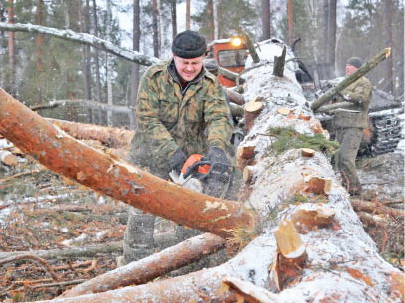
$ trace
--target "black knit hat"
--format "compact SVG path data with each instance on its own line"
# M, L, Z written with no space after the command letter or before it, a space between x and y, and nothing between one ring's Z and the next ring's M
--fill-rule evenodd
M352 57L348 59L346 63L347 64L351 65L357 68L360 68L362 64L363 64L361 59L358 57Z
M187 30L178 34L177 34L173 41L172 47L172 51L176 56L187 59L199 57L203 55L207 50L207 46L206 41L204 37L198 33L190 30Z

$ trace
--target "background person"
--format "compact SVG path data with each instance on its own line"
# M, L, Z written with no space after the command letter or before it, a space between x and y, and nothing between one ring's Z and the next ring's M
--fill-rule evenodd
M346 101L352 103L352 106L336 111L333 123L334 128L336 131L336 140L341 144L335 155L335 168L341 175L342 179L342 183L351 195L360 195L362 188L356 170L355 162L363 135L363 130L369 126L368 112L372 94L372 86L369 80L363 76L341 91L337 99L338 102ZM357 57L351 57L346 64L346 75L350 75L356 71L362 64L362 60Z

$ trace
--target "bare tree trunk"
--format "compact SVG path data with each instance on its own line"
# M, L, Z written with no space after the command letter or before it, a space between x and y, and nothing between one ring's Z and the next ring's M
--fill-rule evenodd
M392 0L387 0L383 2L384 8L384 31L385 43L386 47L393 47L395 44L393 38L392 16L394 12L393 9L393 4ZM386 84L384 90L391 93L395 93L393 91L394 86L393 84L394 80L393 69L394 71L393 61L393 57L387 60L386 69L386 74L385 78L386 80Z
M133 50L138 52L140 48L140 38L141 34L140 25L140 0L133 0L133 31L132 35L133 43ZM129 106L134 108L136 104L137 94L139 83L139 77L140 79L139 70L139 64L132 63L131 76L131 98ZM130 125L131 129L135 129L135 114L133 110L129 115L130 119Z
M14 32L11 31L7 34L9 34L8 43L8 49L9 69L8 86L10 90L13 95L16 94L16 78L15 80L16 75L15 50L15 36ZM14 0L8 0L8 21L10 24L14 24Z
M107 92L107 104L111 106L113 105L113 93L112 80L113 66L112 61L113 59L111 55L107 52L106 54L105 52L106 58L106 70ZM106 33L106 35L110 41L111 38L112 32L112 17L111 0L107 0L106 4L107 4ZM107 111L107 126L113 126L113 115L112 111Z
M191 0L186 0L186 30L190 30L190 12Z
M213 11L214 29L214 38L215 40L219 39L219 32L220 24L219 20L218 7L219 5L218 0L213 0Z
M43 43L44 35L42 34L38 34L37 37L37 66L38 72L42 72L43 70ZM44 25L44 16L45 8L44 1L42 0L38 0L38 2L37 21L39 25ZM40 95L38 100L42 99Z
M336 35L336 30L337 26L336 22L337 0L327 0L326 21L327 34L325 39L326 43L326 55L328 66L328 77L333 78L336 76L335 71L335 67Z
M176 0L172 0L170 4L171 4L170 8L171 12L172 22L172 38L174 39L177 34L177 5Z
M160 38L159 31L159 12L158 1L156 0L152 0L153 14L153 20L152 24L153 32L153 45L154 55L155 57L159 57L160 55L160 41L159 36Z
M215 36L215 32L214 19L215 18L214 13L214 0L209 0L208 5L208 9L210 18L209 19L209 29L210 27L209 37L210 41L213 41Z
M94 52L95 71L96 77L96 101L100 103L102 102L101 84L100 69L99 56L99 52L97 48L96 49L95 47ZM98 24L97 7L96 0L92 0L92 5L93 19L94 25L93 32L94 36L98 36L99 28ZM96 113L94 113L94 116L93 121L98 124L102 124L102 116L100 112Z
M91 68L90 47L87 43L82 46L82 58L83 70L84 78L83 76L84 84L85 98L88 100L92 100L91 77ZM90 6L89 0L86 0L84 8L83 9L82 0L78 0L78 4L79 20L80 20L79 27L80 31L85 33L89 33L90 23L90 16L89 12ZM87 112L87 123L93 123L93 109L89 108Z
M293 16L293 2L292 0L288 0L287 4L288 22L288 40L289 46L292 46L293 40L294 40L293 36L294 32L293 25L294 27Z
M270 0L261 0L261 11L260 15L262 22L262 40L266 40L271 38L271 23L270 4Z

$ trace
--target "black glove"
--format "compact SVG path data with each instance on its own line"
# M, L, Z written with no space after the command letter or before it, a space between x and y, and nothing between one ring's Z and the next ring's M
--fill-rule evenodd
M182 167L185 162L187 158L183 151L182 152L181 148L178 148L172 156L170 157L169 162L170 169L175 171L180 172Z
M219 163L227 165L231 165L230 164L225 153L221 148L217 147L211 147L208 152L207 159L213 163Z

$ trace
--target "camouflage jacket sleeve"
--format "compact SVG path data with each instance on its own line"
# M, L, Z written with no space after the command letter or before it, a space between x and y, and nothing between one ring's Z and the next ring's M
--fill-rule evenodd
M341 94L343 98L344 99L339 101L348 101L360 106L368 107L369 102L370 102L372 90L372 86L370 82L367 78L363 77L362 77L350 85L345 89L341 92Z
M207 96L213 96L207 99L204 108L204 115L207 128L208 141L209 147L215 146L227 151L230 147L230 141L233 131L233 124L229 106L226 101L225 97L225 93L217 78L212 76L213 83L209 84Z
M175 152L178 147L176 143L167 129L159 119L159 103L158 94L156 90L156 86L153 85L152 73L149 69L142 78L139 87L136 107L137 127L138 127L137 132L140 132L150 146L152 150L157 152L157 154L163 154L169 157Z

